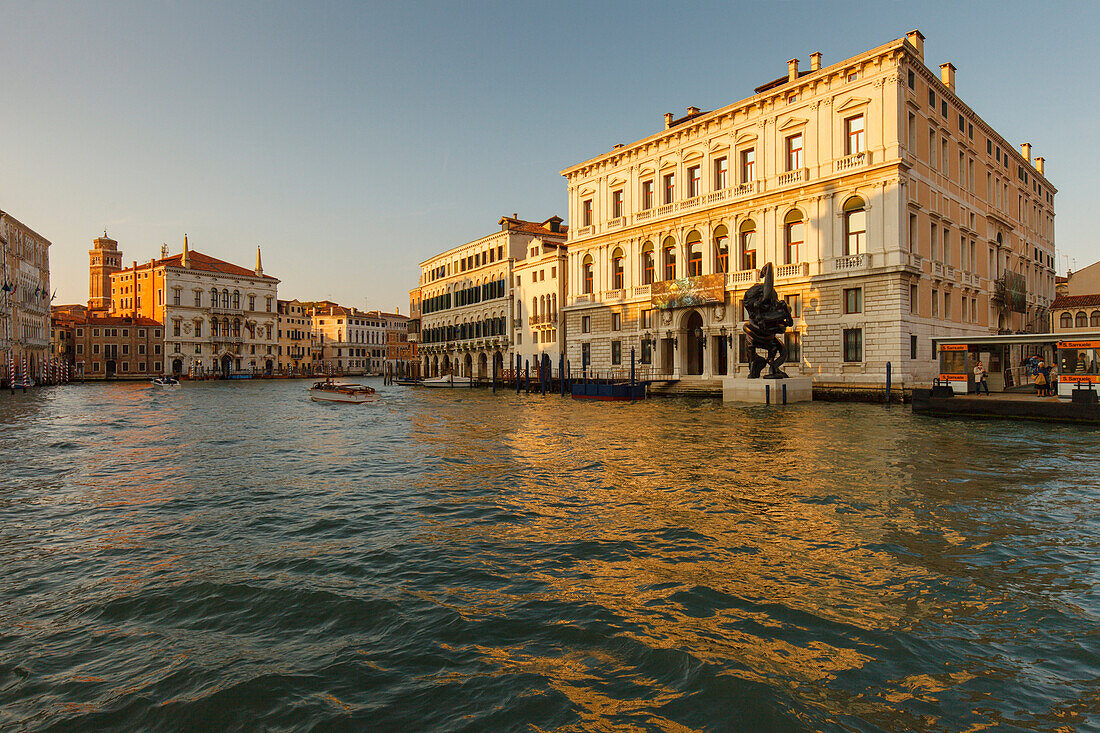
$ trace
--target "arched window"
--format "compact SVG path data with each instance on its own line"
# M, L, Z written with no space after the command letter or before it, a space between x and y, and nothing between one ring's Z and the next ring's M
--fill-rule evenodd
M1072 328L1072 319L1071 315L1067 312L1063 312L1060 317L1059 324L1061 328Z
M1084 311L1081 311L1076 314L1074 328L1082 328L1087 327L1088 323L1087 317Z
M795 208L785 216L784 223L785 258L785 264L794 264L801 261L800 257L803 253L804 235L804 224L802 212Z
M729 253L728 230L724 225L719 225L714 232L714 239L716 270L719 273L727 273L729 270Z
M230 336L230 325L227 317L223 318L222 325L222 332L224 336Z
M556 293L551 295L551 318L554 323L558 322L557 321L557 297Z
M536 319L536 322L539 315L538 301L538 297L533 297L531 305L531 318Z
M582 273L583 293L590 294L593 292L593 261L591 255L586 255L582 262Z
M219 337L219 322L215 317L211 321L211 336L215 338Z
M646 242L643 246L641 256L641 267L643 278L643 284L648 285L653 283L655 279L654 245L650 242Z
M211 297L210 301L211 307L215 308L218 307L219 299L218 289L212 287L211 292Z
M236 289L233 293L233 297L232 301L234 309L240 309L240 293Z
M240 319L234 319L233 326L233 334L236 338L241 336L241 323Z
M227 289L223 289L222 294L222 308L229 308L230 304L229 293Z
M739 228L739 237L741 260L741 270L753 270L757 269L756 237L756 229L754 221L750 219L742 223Z
M675 241L672 237L668 237L664 240L662 249L663 264L664 280L672 280L676 279L676 256Z
M690 277L702 276L702 239L700 234L696 231L692 231L688 236L685 243L687 251L687 275Z
M1090 316L1090 327L1100 327L1100 311L1093 311Z
M845 225L845 256L865 253L866 249L866 214L864 201L858 197L852 197L845 203L843 208Z
M624 288L624 265L623 261L624 257L622 248L616 248L612 254L611 262L612 268L612 275L613 289L619 290Z

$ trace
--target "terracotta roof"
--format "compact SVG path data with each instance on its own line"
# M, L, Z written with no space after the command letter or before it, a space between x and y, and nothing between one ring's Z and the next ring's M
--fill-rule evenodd
M505 216L500 219L501 223L507 221L509 224L508 231L531 234L541 236L559 237L563 238L567 236L568 229L567 225L562 224L557 232L552 231L547 225L551 220L542 223L523 220L518 218Z
M1100 306L1100 292L1094 294L1090 294L1071 296L1064 295L1056 297L1049 309L1070 308L1092 306Z
M257 276L254 271L213 257L191 249L189 253L189 269L212 272L234 276L257 278L274 281L278 279L267 275ZM182 268L182 253L165 258L153 261L154 266L166 266ZM148 267L148 263L138 263L136 268L141 269ZM134 266L120 271L125 272L132 271Z

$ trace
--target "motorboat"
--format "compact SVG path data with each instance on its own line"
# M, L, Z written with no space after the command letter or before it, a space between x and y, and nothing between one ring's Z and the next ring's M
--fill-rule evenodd
M472 377L465 377L450 374L422 380L418 386L436 388L466 388L473 387L474 383Z
M170 376L161 376L153 379L151 383L153 386L162 387L178 387L181 383L177 378Z
M309 396L314 401L334 402L360 404L377 401L379 397L373 388L364 385L326 380L314 383L309 390Z

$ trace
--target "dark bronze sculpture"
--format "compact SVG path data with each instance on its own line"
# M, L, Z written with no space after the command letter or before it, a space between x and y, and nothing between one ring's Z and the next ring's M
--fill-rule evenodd
M770 372L762 378L771 379L789 378L787 374L779 368L787 360L788 352L786 346L777 336L794 324L788 304L779 298L774 288L773 264L767 263L761 271L762 282L753 286L746 292L743 303L749 318L743 328L746 335L750 356L750 379L761 378L761 372L766 364L770 366ZM765 351L766 356L759 356L757 349Z

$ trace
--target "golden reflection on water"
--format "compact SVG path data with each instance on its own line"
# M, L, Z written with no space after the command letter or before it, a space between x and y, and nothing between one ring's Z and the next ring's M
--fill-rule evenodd
M899 502L916 488L905 464L913 450L906 432L830 435L807 408L776 411L701 405L679 424L631 419L625 408L584 406L569 410L522 406L494 417L492 427L464 420L458 426L433 415L414 425L413 440L438 443L450 460L431 477L432 485L510 486L509 490L449 499L456 502L489 501L501 521L459 522L433 515L422 517L430 528L417 541L447 545L475 545L541 548L524 572L543 600L601 608L624 622L617 634L651 649L687 650L693 658L721 669L733 664L742 680L797 688L828 710L833 695L824 684L875 661L873 638L910 628L924 618L983 613L985 603L962 600L949 604L933 598L912 602L935 573L880 547L896 542L899 529L918 524L910 505ZM586 724L656 705L681 693L650 681L644 703L603 694L592 683L592 663L618 670L635 664L594 649L552 656L534 655L521 646L481 649L502 670L540 674L587 715ZM508 591L463 591L460 606L503 615L520 599ZM898 703L943 691L931 678L898 680L887 701ZM945 526L938 538L949 545L965 542L961 533ZM561 548L564 565L542 555L546 548ZM945 686L968 680L967 672L944 677ZM472 437L458 444L448 438L456 429ZM496 559L490 551L481 561L491 571ZM595 544L585 559L583 543Z
M1031 629L1017 629L1012 639L987 631L1014 623L1013 592L1046 593L1051 569L973 560L1050 531L1013 506L1029 500L996 466L972 471L966 430L934 430L902 413L843 407L751 408L687 401L595 406L556 398L418 393L351 413L288 398L282 405L230 398L199 420L191 410L203 387L169 398L126 386L96 441L83 446L78 435L61 435L54 446L81 456L64 480L65 495L43 491L35 500L58 512L40 537L14 524L0 540L0 562L39 554L44 566L79 554L88 577L69 580L68 591L88 605L107 604L121 621L101 620L91 636L124 649L156 639L141 667L113 677L79 663L60 676L107 693L92 702L67 701L73 712L93 712L114 700L154 695L159 682L175 671L247 669L255 676L330 664L323 651L330 618L312 608L331 600L338 624L370 624L373 605L358 619L357 601L381 599L399 609L386 628L345 643L382 677L400 664L371 653L374 641L428 621L403 607L442 609L459 618L457 640L417 627L426 647L462 659L472 649L492 675L529 676L567 700L576 720L560 730L695 731L667 709L701 697L720 707L728 690L762 692L778 710L791 698L799 714L834 723L839 712L891 729L959 728L938 709L946 698L996 667L998 650L966 667L910 666L913 650L894 648L925 625L990 635L990 651L1009 641L1026 647ZM428 669L418 660L401 680L407 689L462 685L480 674L470 667ZM0 610L26 638L49 633L52 621L16 599ZM215 673L173 695L169 703L198 705L233 684ZM308 693L336 715L362 709L356 690L320 688ZM252 603L263 623L289 623L288 658L253 624ZM971 687L958 696L975 710L985 703ZM1084 576L1059 587L1088 593L1091 580ZM989 521L990 506L1007 509L1002 521ZM1033 474L1043 480L1056 472L1040 463ZM39 605L65 601L59 591ZM968 501L988 512L972 517ZM87 412L99 410L89 390Z

